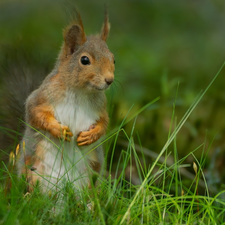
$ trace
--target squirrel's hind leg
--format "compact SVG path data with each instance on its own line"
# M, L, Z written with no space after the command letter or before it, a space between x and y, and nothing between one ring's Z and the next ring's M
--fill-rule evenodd
M21 172L25 177L27 182L28 188L27 187L29 193L33 191L35 187L39 186L42 182L42 176L44 176L45 167L43 163L43 160L45 152L41 147L39 144L36 149L35 154L31 156L24 156L24 164L22 168L21 167Z

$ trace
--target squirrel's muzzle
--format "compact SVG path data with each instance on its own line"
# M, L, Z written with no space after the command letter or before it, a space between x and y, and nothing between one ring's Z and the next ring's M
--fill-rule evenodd
M105 78L105 82L109 85L111 85L114 80L114 78Z

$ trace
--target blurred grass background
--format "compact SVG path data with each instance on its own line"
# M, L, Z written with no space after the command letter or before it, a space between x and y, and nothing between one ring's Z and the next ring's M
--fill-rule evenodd
M176 114L178 122L200 92L207 86L219 69L225 59L225 31L224 27L225 21L225 2L220 0L192 0L188 1L170 0L147 0L115 0L107 2L111 27L111 32L108 41L108 46L115 56L116 63L115 82L111 90L107 92L111 114L111 122L110 129L114 128L116 124L120 123L133 104L132 112L136 111L155 98L160 96L160 100L151 107L139 115L136 122L135 135L137 144L139 138L142 145L158 153L166 141L168 136L174 101L179 83L178 95L176 103ZM68 11L69 6L68 1L34 0L1 0L0 5L0 64L9 71L23 62L25 54L27 67L42 71L50 72L53 66L63 40L62 35L62 30L68 23L70 18ZM177 146L179 158L183 157L205 142L205 148L201 148L194 153L198 158L210 147L205 170L209 183L220 188L225 180L225 88L225 70L223 70L216 81L183 127L177 137ZM69 1L77 7L81 14L85 28L86 34L99 33L103 20L104 0ZM129 123L125 128L128 133L132 128L133 124ZM123 148L118 141L117 151L118 155ZM191 156L186 159L189 164L195 160ZM120 140L125 139L121 133Z

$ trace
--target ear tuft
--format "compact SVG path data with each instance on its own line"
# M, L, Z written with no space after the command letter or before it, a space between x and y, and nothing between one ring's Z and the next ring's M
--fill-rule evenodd
M64 30L63 34L64 38L64 42L65 42L64 46L64 50L67 56L68 55L72 54L75 52L76 48L82 45L83 45L86 40L86 36L84 30L83 25L80 14L78 12L77 15L77 21L74 22Z
M108 17L108 14L106 10L105 13L104 23L102 27L101 34L101 39L105 41L106 41L109 34L110 29L110 25Z

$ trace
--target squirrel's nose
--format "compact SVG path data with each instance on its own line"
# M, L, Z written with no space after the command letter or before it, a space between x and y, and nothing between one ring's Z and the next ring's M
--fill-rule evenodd
M111 78L105 78L105 81L109 86L113 81L115 79Z

